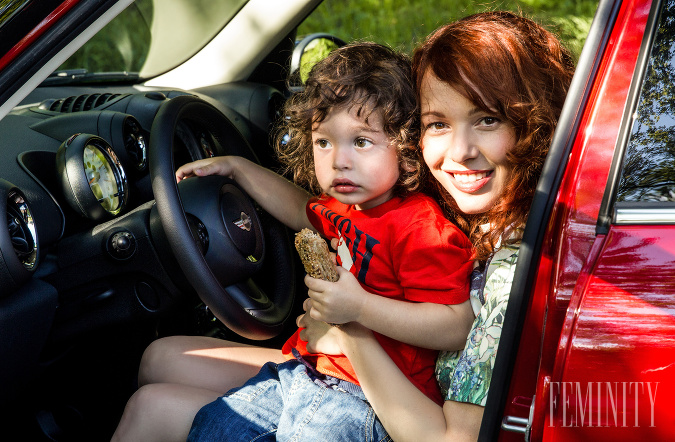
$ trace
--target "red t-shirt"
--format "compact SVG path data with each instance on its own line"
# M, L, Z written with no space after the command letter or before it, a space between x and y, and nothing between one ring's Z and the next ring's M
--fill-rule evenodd
M325 238L339 238L338 263L355 275L365 290L378 295L411 302L430 302L444 304L460 304L469 298L469 276L472 270L471 245L467 237L452 223L444 217L441 209L433 199L423 194L415 194L404 199L396 197L372 209L360 210L343 204L331 197L310 200L306 208L311 223ZM395 363L414 385L440 405L442 400L434 375L434 367L438 352L409 345L375 333L376 338ZM315 365L319 372L358 384L354 370L346 357L342 355L311 354L306 350L306 342L299 339L299 329L283 346L282 351L288 359L293 359L292 348L296 348L306 361Z

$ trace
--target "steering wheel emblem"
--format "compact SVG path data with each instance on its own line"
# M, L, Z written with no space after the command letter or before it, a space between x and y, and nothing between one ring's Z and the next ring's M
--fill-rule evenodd
M240 219L233 221L234 224L241 229L246 231L250 231L252 227L252 222L250 217L246 213L242 211L240 215Z

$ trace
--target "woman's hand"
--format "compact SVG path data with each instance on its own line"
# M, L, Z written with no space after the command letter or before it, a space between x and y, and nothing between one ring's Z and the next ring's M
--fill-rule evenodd
M338 265L337 269L339 280L335 282L330 282L313 278L309 276L305 276L305 283L308 288L308 295L312 302L310 315L314 320L337 324L342 324L354 321L359 321L365 302L371 294L364 290L354 275Z
M235 165L236 157L226 156L217 157L199 160L181 166L176 172L176 181L179 182L184 179L195 176L222 175L234 179Z
M300 338L307 343L307 348L310 352L315 353L331 354L336 355L342 354L338 341L338 337L339 329L324 322L315 320L311 317L312 305L312 301L308 298L303 305L306 313L298 317L297 322L298 327L304 328L300 333Z

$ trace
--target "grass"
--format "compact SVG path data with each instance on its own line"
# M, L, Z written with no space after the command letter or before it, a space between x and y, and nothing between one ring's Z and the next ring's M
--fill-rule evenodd
M556 34L577 57L580 53L597 6L597 0L508 0L492 2L476 2L465 0L325 0L299 28L298 35L305 35L316 32L326 32L337 36L347 41L366 39L386 43L395 48L410 53L419 42L434 29L443 24L470 14L487 10L508 10L521 13L543 25Z

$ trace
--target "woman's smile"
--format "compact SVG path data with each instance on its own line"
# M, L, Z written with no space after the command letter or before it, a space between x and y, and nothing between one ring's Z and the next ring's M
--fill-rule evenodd
M454 181L454 184L457 189L466 193L473 193L477 191L487 184L490 181L493 171L465 171L461 172L457 171L449 171L447 172Z

